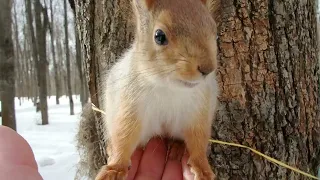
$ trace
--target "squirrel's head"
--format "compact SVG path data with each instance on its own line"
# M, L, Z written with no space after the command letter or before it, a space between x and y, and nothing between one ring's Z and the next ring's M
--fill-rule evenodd
M161 80L160 82L167 80L172 83L181 87L192 87L200 83L217 68L217 25L215 21L216 15L218 11L219 0L133 0L133 5L135 12L137 22L136 35L137 49L142 55L147 57L147 62L141 63L144 68L153 72L152 80Z

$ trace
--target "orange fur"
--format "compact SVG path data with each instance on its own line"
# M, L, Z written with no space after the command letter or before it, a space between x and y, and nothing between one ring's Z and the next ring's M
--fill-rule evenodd
M121 104L119 114L116 115L114 127L115 128L112 133L110 133L107 142L108 146L107 149L109 157L108 160L108 165L103 166L100 170L98 174L95 179L98 180L112 179L121 180L125 180L127 176L128 170L130 166L130 159L133 152L138 143L138 138L140 134L140 128L141 124L137 119L132 105L129 105L128 101L123 100ZM124 99L128 99L128 97L124 97Z
M208 143L209 145L208 139L210 138L211 126L211 121L208 121L208 110L209 100L207 103L203 105L202 110L198 113L196 124L193 124L185 130L184 138L185 140L186 146L189 156L188 165L190 166L191 170L195 175L195 180L210 180L215 178L215 176L211 169L206 155L207 151Z
M198 70L198 66L206 72L211 72L217 68L217 63L216 59L217 51L217 47L213 44L216 40L216 34L217 28L214 19L211 15L210 11L200 1L188 0L181 1L175 0L159 0L154 3L153 9L147 16L141 16L141 10L136 9L136 14L138 14L138 21L136 37L136 45L150 56L148 57L141 57L155 61L164 60L157 68L161 71L165 70L165 65L176 64L178 65L177 77L181 78L184 80L193 80L198 78L202 75ZM156 29L161 29L166 33L169 43L166 47L160 47L154 44L150 44L150 37L153 37L153 34ZM146 25L146 27L139 26L140 23Z
M150 9L154 3L155 0L146 0L145 2L148 9Z
M202 2L202 3L206 4L207 0L201 0Z
M137 113L137 101L139 92L143 91L143 86L147 81L148 75L152 74L161 76L160 72L166 72L170 70L174 67L174 78L183 81L195 81L204 78L200 70L209 73L213 71L217 68L217 52L216 37L217 29L212 10L212 4L210 0L205 1L187 0L133 0L133 6L136 18L136 32L135 41L133 44L134 50L131 57L132 63L130 66L130 77L131 83L119 90L121 94L119 111L112 120L107 138L108 144L108 165L103 166L97 176L96 180L114 179L117 180L126 178L130 161L130 157L137 146L142 129L142 122ZM196 176L196 180L204 179L209 180L213 179L214 175L209 165L206 155L206 151L211 131L211 125L209 107L214 105L210 103L211 92L206 91L203 98L205 103L200 104L201 108L200 112L189 119L192 123L187 126L182 135L188 151L190 155L189 163ZM165 32L169 43L165 46L159 46L154 41L154 33L158 28ZM174 126L169 121L159 126L163 128L160 135L172 135ZM149 74L145 74L147 68Z

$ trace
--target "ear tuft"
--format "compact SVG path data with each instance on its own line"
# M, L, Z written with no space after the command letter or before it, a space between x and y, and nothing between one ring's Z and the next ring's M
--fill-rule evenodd
M146 4L147 9L150 9L153 5L155 1L156 0L144 0L145 2L145 6Z
M201 0L202 2L202 3L206 5L207 1L208 0Z
M216 23L220 23L221 7L221 0L201 0L208 9L212 16L216 22Z

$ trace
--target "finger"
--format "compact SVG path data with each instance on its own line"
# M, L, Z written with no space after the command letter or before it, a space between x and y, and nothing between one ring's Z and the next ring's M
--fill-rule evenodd
M137 148L133 154L131 158L131 167L128 174L128 178L126 179L130 180L134 180L135 175L138 169L140 162L141 159L143 154L143 149L141 148Z
M134 180L151 180L149 179L156 180L160 180L162 176L165 164L167 149L167 148L164 141L159 138L155 138L150 140L145 149L136 175Z
M4 126L0 126L0 163L3 164L7 163L15 165L23 165L28 166L36 170L38 170L37 163L36 163L34 155L30 146L25 139L13 130L9 128Z
M33 180L43 180L43 179L37 170L29 166L23 165L6 165L4 166L0 165L0 179L3 180L28 180L26 179Z
M162 180L182 180L183 178L183 177L181 164L182 163L177 160L172 160L168 161L165 167L164 174L163 172Z
M173 142L172 146L171 146L169 154L165 168L162 178L162 180L181 180L183 179L182 168L181 160L185 150L185 146L183 142Z
M9 128L4 126L0 126L0 179L9 179L13 180L28 179L41 180L42 178L38 171L37 164L35 160L34 155L29 145L26 140L13 130Z
M189 155L187 152L187 150L182 158L182 166L183 176L185 180L194 180L194 175L190 170L190 168L188 164L186 163L188 163Z

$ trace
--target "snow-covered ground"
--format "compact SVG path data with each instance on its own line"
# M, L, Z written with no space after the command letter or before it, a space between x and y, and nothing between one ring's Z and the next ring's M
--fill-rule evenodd
M36 160L38 164L40 174L41 174L44 180L73 180L75 175L77 163L79 159L75 146L75 135L77 131L81 106L79 96L74 96L75 110L75 115L71 116L69 114L69 101L65 96L60 98L60 105L55 105L55 97L48 98L49 125L42 126L40 125L36 125L36 121L38 121L41 113L36 113L35 108L31 101L23 100L21 107L16 99L16 109L17 131L20 134L26 139L31 146L35 155Z

